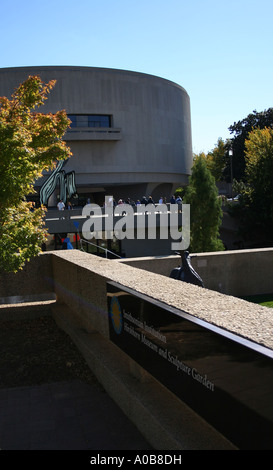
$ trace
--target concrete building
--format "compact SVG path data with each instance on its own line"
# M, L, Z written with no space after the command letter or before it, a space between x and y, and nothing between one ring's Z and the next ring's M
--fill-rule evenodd
M116 198L139 200L144 195L151 195L157 201L160 196L170 197L177 187L187 183L192 164L190 101L188 94L182 87L168 80L145 74L128 71L88 67L43 66L38 67L0 68L0 95L9 97L16 87L31 75L39 75L43 81L58 80L42 110L44 112L55 112L64 108L71 119L71 126L64 138L74 154L64 167L57 170L65 176L67 188L70 184L70 194L76 191L75 205L84 205L89 198L91 202L101 204L108 193ZM58 185L50 196L45 191L48 206L56 206L61 190ZM38 194L50 175L46 175L35 183Z

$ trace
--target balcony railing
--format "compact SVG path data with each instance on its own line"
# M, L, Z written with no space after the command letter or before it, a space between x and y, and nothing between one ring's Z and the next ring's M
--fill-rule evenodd
M114 141L121 140L122 136L122 132L121 128L114 128L106 127L108 128L99 127L93 128L87 127L77 128L72 128L67 131L65 135L64 140L68 141L79 140L107 140Z

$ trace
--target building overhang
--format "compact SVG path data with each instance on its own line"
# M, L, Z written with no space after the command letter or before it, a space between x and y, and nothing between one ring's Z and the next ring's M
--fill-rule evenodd
M117 141L122 139L122 130L119 128L80 128L82 129L76 128L78 129L69 129L66 133L64 137L64 141L93 141L91 140L99 141L97 140L106 141Z

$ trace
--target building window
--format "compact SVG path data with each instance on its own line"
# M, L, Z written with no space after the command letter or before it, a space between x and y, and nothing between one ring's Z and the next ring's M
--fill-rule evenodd
M111 116L109 115L74 115L68 114L68 117L71 121L71 125L70 123L71 128L80 127L102 127L107 128L111 127Z

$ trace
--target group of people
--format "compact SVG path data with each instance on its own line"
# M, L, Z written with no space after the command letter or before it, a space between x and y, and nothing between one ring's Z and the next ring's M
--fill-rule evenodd
M151 204L155 205L156 204L151 196L148 197L144 196L142 198L137 200L136 202L130 198L125 199L127 200L120 199L116 203L115 199L111 199L111 203L112 201L114 206L122 204L128 204L132 206L140 205L146 205ZM182 204L182 199L178 194L177 196L173 195L172 196L169 201L169 203L166 197L160 197L158 201L158 204ZM72 209L72 205L70 201L69 203L68 201L67 208L64 203L61 199L57 205L58 210L71 209ZM86 204L90 204L90 199L88 199Z
M61 200L60 200L57 205L58 210L64 210L66 207L63 201ZM72 209L72 205L71 202L68 202L67 207L67 209Z
M116 204L120 205L121 204L128 204L133 206L140 205L145 205L151 204L155 205L155 203L151 195L147 198L148 197L144 196L143 195L142 199L136 201L136 202L128 198L125 200L119 199L117 203L116 203L114 199L113 201L114 207ZM174 204L182 204L182 200L181 196L177 195L177 196L173 195L172 196L169 201L169 203L166 197L160 197L158 201L158 204L169 204L167 203Z

